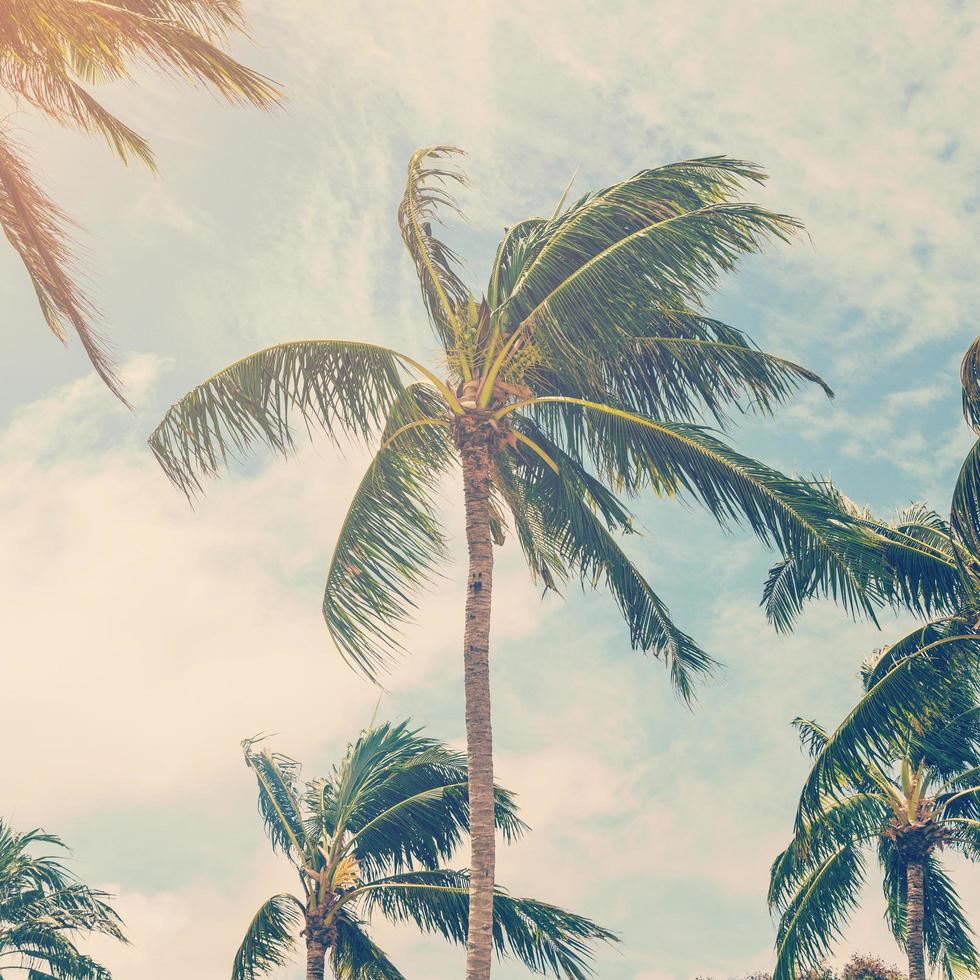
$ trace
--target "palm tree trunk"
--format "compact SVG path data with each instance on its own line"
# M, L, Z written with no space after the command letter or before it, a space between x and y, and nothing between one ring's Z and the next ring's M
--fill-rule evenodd
M326 945L317 935L307 935L307 957L306 980L324 980L325 972Z
M466 980L488 980L491 971L495 848L492 736L489 672L489 644L493 559L490 519L490 450L483 432L460 433L460 449L462 458L469 567L464 632L464 682L468 767L471 846Z
M906 910L907 928L906 938L909 967L909 980L926 980L924 957L924 862L919 861L909 861L906 867L907 887L907 906Z

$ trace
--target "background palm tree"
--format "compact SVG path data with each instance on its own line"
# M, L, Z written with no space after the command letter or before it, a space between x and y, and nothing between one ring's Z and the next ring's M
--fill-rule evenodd
M860 700L820 749L808 783L815 788L831 786L837 770L859 771L864 762L896 749L895 734L904 732L909 720L945 710L953 697L973 698L980 686L980 439L964 460L954 487L948 520L923 504L912 504L888 522L852 502L828 482L814 482L812 490L826 498L826 510L843 532L837 540L850 554L845 561L862 584L863 604L850 607L875 617L875 610L884 607L911 612L926 621L884 651ZM833 595L826 558L818 549L789 550L770 571L762 598L770 619L778 629L790 629L807 601L816 596ZM964 415L973 430L980 435L980 337L968 349L961 366Z
M738 454L696 421L706 415L723 424L738 410L770 411L805 381L827 386L807 369L759 350L743 333L706 315L700 303L721 272L772 237L787 239L799 223L739 199L744 184L765 179L755 165L722 157L688 161L642 172L566 206L564 196L550 217L532 217L511 225L498 247L484 297L478 300L457 276L455 255L431 230L441 210L457 211L446 187L464 177L443 162L455 148L420 149L411 159L398 219L442 353L431 369L409 355L373 344L342 340L311 340L280 344L244 358L202 383L169 410L149 441L168 477L190 495L228 459L259 441L285 453L293 447L293 423L321 426L331 439L359 439L378 449L346 516L328 573L323 609L332 636L348 661L372 678L399 652L398 626L410 616L419 590L446 561L446 541L437 515L436 492L447 473L461 468L469 559L464 636L466 726L472 812L471 899L467 978L485 980L490 971L494 862L492 738L489 677L489 638L494 543L502 543L509 520L535 578L552 589L573 573L590 586L606 585L625 615L634 647L661 656L682 698L714 662L671 618L666 605L619 545L618 534L634 531L632 515L616 494L688 495L724 525L741 522L784 553L820 552L824 584L849 605L864 605L863 584L846 564L849 530L826 519L827 498L809 486Z
M65 848L57 837L35 829L19 835L0 818L0 976L17 973L34 980L51 977L60 980L111 980L109 971L81 952L76 944L79 937L102 933L124 942L121 920L108 904L108 895L83 884L54 857L37 852L37 848Z
M953 883L936 854L944 848L955 849L974 862L980 860L980 711L974 694L950 687L950 698L942 711L906 720L875 756L865 758L859 766L828 768L824 753L831 736L813 722L796 719L802 742L815 758L815 768L824 770L805 783L792 842L773 864L769 901L781 914L777 939L777 961L773 980L792 980L800 968L813 967L827 954L857 904L865 873L864 852L875 845L883 873L888 922L898 943L907 951L910 980L925 980L925 955L950 980L963 968L973 975L980 969L980 958ZM864 670L865 691L878 682L883 672L877 662Z
M244 741L245 760L258 779L260 811L273 846L290 860L298 873L302 893L275 895L264 903L254 917L234 961L231 980L250 980L286 963L300 927L307 947L307 980L323 980L326 961L337 980L400 980L402 974L370 937L366 918L377 912L393 922L408 922L457 943L465 942L468 916L468 873L444 868L469 826L466 757L402 724L384 724L363 732L329 776L300 784L298 763L258 746L256 739ZM538 901L516 898L498 889L492 935L498 954L514 955L535 972L570 978L586 978L593 943L616 938L589 920ZM495 822L508 841L524 832L512 795L498 788L495 795Z
M0 87L19 103L25 103L59 124L104 137L111 148L125 163L134 158L154 170L153 154L147 142L100 103L88 90L88 84L130 78L136 70L148 67L206 85L229 101L271 107L280 95L268 80L237 62L221 48L231 33L245 30L240 0L14 0L0 4ZM93 328L94 308L75 277L73 248L68 234L71 219L40 187L5 121L0 124L0 227L24 263L50 330L64 342L70 329L77 334L98 375L118 397L125 400L103 341Z

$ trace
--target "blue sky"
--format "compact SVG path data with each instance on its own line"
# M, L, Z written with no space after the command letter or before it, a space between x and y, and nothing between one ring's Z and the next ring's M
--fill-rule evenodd
M142 442L170 401L223 364L261 345L315 335L377 339L425 356L433 345L394 219L408 156L416 146L448 141L465 147L472 185L460 199L470 221L447 230L477 290L504 226L551 207L572 173L581 192L662 162L723 152L762 163L772 176L760 199L807 222L808 238L746 262L710 301L712 312L828 378L838 399L805 392L774 420L749 419L732 435L738 446L790 472L829 473L854 498L884 513L917 498L943 508L971 435L958 416L957 360L975 334L978 140L973 122L979 49L976 7L953 3L620 3L428 3L321 5L285 0L273 9L251 3L253 38L238 53L287 86L289 106L272 116L235 109L155 77L106 95L155 142L162 176L123 170L100 146L13 114L50 190L79 220L94 289L138 408L130 417L92 378L76 345L64 352L45 331L24 274L10 251L0 250L0 538L7 729L21 739L1 763L5 818L58 831L74 846L79 871L116 891L134 946L99 950L125 980L221 976L255 907L291 882L265 846L238 740L264 730L316 775L372 715L378 695L341 665L319 618L320 593L332 542L365 460L318 442L287 462L261 457L225 477L192 511L157 471ZM746 534L723 535L705 515L671 502L642 501L637 510L647 534L631 548L680 623L728 666L690 714L671 697L661 666L634 653L610 599L577 591L542 601L510 546L501 552L494 620L494 703L499 780L518 792L533 835L501 855L499 879L515 891L570 905L620 932L624 943L598 959L602 980L681 980L766 967L774 933L763 902L769 861L784 842L804 764L788 722L799 713L833 723L853 699L859 662L903 627L852 624L833 606L813 606L793 636L776 636L757 607L768 553ZM425 603L407 641L414 653L390 678L380 711L395 719L409 716L457 744L463 737L459 648L462 585L459 564ZM410 978L457 973L461 955L432 939L382 927L379 933ZM893 958L873 889L842 949L873 949ZM447 485L447 523L460 538L454 487ZM975 869L964 890L980 909Z

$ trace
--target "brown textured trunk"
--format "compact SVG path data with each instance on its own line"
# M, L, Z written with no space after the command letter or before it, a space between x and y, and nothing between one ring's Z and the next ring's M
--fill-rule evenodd
M920 860L908 861L906 868L907 886L907 906L906 910L907 928L906 938L909 967L909 980L926 980L924 957L924 933L923 929L924 913L924 863Z
M489 503L490 449L478 429L460 432L460 448L463 467L466 531L469 560L464 636L464 689L468 763L471 847L468 927L465 980L487 980L491 973L495 844L492 737L489 672L489 644L493 559Z
M307 957L306 980L324 980L325 974L325 960L327 948L325 944L319 937L307 935Z

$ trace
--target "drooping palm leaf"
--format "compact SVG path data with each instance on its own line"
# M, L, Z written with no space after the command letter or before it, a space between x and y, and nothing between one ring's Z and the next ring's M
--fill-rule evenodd
M232 969L231 980L254 980L290 962L294 949L297 935L304 921L304 908L293 895L281 894L269 898L257 911L250 924L235 957Z
M74 250L69 235L71 221L35 181L28 167L4 131L0 129L0 224L7 239L20 257L28 273L46 323L58 339L64 342L70 329L76 333L97 373L116 396L125 401L120 382L114 371L111 356L93 324L95 310L77 281Z
M501 889L496 889L494 896L494 942L499 954L510 953L536 972L580 980L592 975L588 962L591 943L616 941L615 935L585 918L544 903L512 897ZM442 870L406 873L375 881L360 890L365 909L376 910L394 922L411 921L424 931L433 932L460 944L465 943L468 918L468 875L464 872Z
M833 938L839 935L858 902L860 889L864 879L864 863L859 849L851 845L844 845L833 851L805 880L783 912L777 934L777 955L773 980L795 980L798 971L817 966L829 952Z
M711 672L718 664L674 623L667 608L616 541L612 532L631 530L631 516L613 495L575 460L528 422L517 422L533 442L559 465L556 473L539 455L522 447L509 472L518 490L510 506L517 507L524 523L540 526L542 537L557 551L563 562L579 571L583 585L594 587L604 584L611 592L628 623L632 647L661 657L669 671L678 694L687 702L694 697L694 678ZM498 463L498 471L507 466L507 460Z
M975 944L975 935L966 917L953 881L934 853L926 861L923 879L924 905L924 933L926 949L931 963L940 970L945 980L953 980L960 970L964 969L974 976L980 973L980 955Z
M344 850L356 855L364 875L381 875L414 867L433 868L451 857L469 826L466 758L402 723L395 726L383 724L363 733L349 749L346 757L328 781L331 791L326 795L316 786L308 798L308 805L317 810L322 806L321 823L332 836L340 829L344 835ZM508 843L527 830L518 817L513 795L498 787L495 792L496 822Z
M400 650L398 628L410 618L419 589L430 580L447 555L445 538L437 518L436 493L455 456L448 434L447 410L440 397L427 386L414 385L404 390L391 406L382 436L383 442L353 497L330 562L322 610L333 640L347 661L373 680Z
M526 410L534 412L542 426L578 461L590 457L602 477L634 494L647 487L661 495L688 494L702 504L722 526L745 523L761 539L786 554L813 552L822 555L819 571L823 589L849 610L874 614L873 586L860 565L852 530L835 521L836 510L805 481L791 479L761 463L738 454L701 427L655 420L630 412L572 398L546 397L531 401Z
M56 836L36 830L18 834L0 818L0 967L5 973L23 973L30 977L54 977L63 980L111 980L109 971L79 950L76 940L95 934L101 934L125 942L121 920L109 903L107 893L85 886L51 853L38 853L37 849L61 849L65 846Z
M368 936L362 923L347 914L341 914L336 921L336 942L330 953L330 965L336 980L405 980L403 975L388 958L386 954Z

